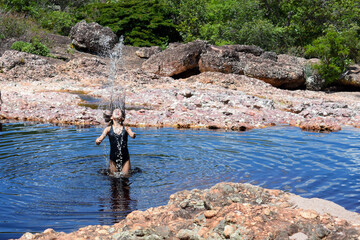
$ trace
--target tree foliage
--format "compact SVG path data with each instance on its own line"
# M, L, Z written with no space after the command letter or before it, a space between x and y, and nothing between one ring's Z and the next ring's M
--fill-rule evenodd
M353 60L359 59L360 41L358 37L358 27L355 27L346 31L341 32L337 31L334 27L331 27L326 30L326 35L320 37L315 40L312 45L308 45L306 53L311 56L317 57L321 60L320 64L316 64L314 67L318 70L319 74L325 79L327 84L329 85L334 82L341 78L342 74L347 70L347 68Z
M157 45L162 46L167 44L167 43L181 40L179 33L177 32L171 16L172 10L162 3L156 0L143 1L141 0L129 0L115 3L102 3L90 4L82 8L81 9L77 16L78 20L84 19L89 22L94 21L104 26L108 26L119 36L124 35L124 44L129 44L135 46L146 46Z

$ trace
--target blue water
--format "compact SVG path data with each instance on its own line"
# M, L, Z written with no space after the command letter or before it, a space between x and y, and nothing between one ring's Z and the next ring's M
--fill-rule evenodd
M317 133L303 132L297 128L287 127L278 127L240 132L229 132L219 131L133 128L138 138L129 140L129 148L133 168L139 168L143 171L136 173L126 182L111 178L101 173L107 167L108 143L107 138L101 146L95 146L95 140L102 132L101 128L58 127L46 124L16 123L3 124L3 130L0 135L0 239L18 238L25 232L41 232L48 228L52 228L58 231L70 232L87 225L102 224L108 225L120 221L132 210L141 210L166 204L170 195L178 191L197 188L201 189L208 188L217 183L225 181L250 183L268 188L285 190L306 197L317 197L334 201L349 210L360 212L360 130L351 128L333 133Z

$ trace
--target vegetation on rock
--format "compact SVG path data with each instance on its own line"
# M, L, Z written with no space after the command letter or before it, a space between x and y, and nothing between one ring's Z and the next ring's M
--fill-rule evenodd
M37 38L34 38L30 43L21 41L18 41L12 44L11 49L24 52L30 53L42 56L46 56L50 57L50 51L48 47L40 42Z

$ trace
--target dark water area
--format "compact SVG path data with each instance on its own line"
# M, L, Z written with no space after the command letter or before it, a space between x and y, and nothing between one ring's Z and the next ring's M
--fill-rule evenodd
M277 127L240 132L235 132L196 130L178 130L170 128L158 129L133 128L137 135L137 139L129 139L129 149L133 168L140 168L141 172L135 173L128 181L112 178L101 173L107 168L109 143L107 139L99 146L95 146L95 140L102 132L101 128L60 127L46 124L22 123L6 123L0 133L0 239L18 238L25 232L42 232L48 228L68 232L74 231L83 226L99 224L108 225L118 222L133 210L141 210L167 204L170 195L180 190L203 189L208 188L220 182L245 182L267 188L284 190L306 197L317 197L333 201L349 210L360 212L360 133L358 129L350 128L334 133L317 133L303 132L297 128L289 127Z

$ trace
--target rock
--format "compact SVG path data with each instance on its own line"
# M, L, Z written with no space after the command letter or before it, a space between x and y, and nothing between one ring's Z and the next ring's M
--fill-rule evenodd
M280 63L288 64L293 65L299 66L300 67L304 67L307 63L308 65L309 60L308 60L304 58L293 56L285 54L281 54L277 56L277 61Z
M226 225L224 229L224 234L225 238L230 238L230 237L235 231L235 230L234 226L230 225Z
M163 50L159 47L157 46L153 46L151 47L146 47L140 48L140 49L136 51L136 55L141 58L148 58L155 54L159 53Z
M269 60L262 61L252 61L248 63L244 69L244 74L249 77L257 78L269 83L273 86L288 89L296 89L304 85L305 81L303 68L294 65L290 65L276 62Z
M180 239L181 240L198 240L200 239L198 235L194 232L190 230L186 229L181 229L176 235L176 237Z
M289 237L290 240L305 240L309 239L307 235L301 232L297 232L299 233L296 233Z
M265 52L260 48L255 46L241 45L227 45L219 47L215 46L210 46L206 52L202 53L200 58L199 65L200 72L205 72L209 71L214 72L231 73L240 74L244 74L244 69L248 61L255 57L259 56Z
M2 76L8 80L12 80L16 81L23 80L33 80L37 81L45 79L43 78L54 77L56 74L56 70L54 66L50 64L47 58L36 55L23 52L19 52L14 50L8 50L1 56L0 61L0 80Z
M142 70L146 72L153 73L163 76L173 76L193 70L199 67L198 62L201 54L206 48L208 44L204 41L196 41L180 45L174 48L169 48L157 54L153 55L146 61L142 65Z
M228 73L243 74L245 65L246 65L245 61L247 55L242 54L242 60L235 47L233 49L229 46L218 47L210 46L206 52L202 53L199 63L199 68L200 72L217 72Z
M261 48L257 46L253 45L226 45L222 47L230 51L234 51L240 53L248 53L253 55L258 56L262 55L264 52L265 51Z
M276 62L277 58L275 53L259 51L255 52L247 51L241 52L242 49L235 46L209 47L201 56L199 63L200 72L205 72L209 71L216 72L242 74L262 80L274 86L289 89L295 89L301 86L305 83L304 73L302 66L286 64L281 62ZM257 56L261 52L262 56Z
M320 77L319 75L315 74L306 78L305 85L307 90L315 91L319 91L323 89L325 86L325 80Z
M35 237L32 233L28 232L26 233L21 237L25 240L30 240L35 238Z
M360 65L356 64L351 66L350 65L348 73L340 80L339 79L338 84L349 87L360 88Z
M204 216L207 218L211 218L215 216L216 216L217 212L218 211L213 210L209 210L204 212Z
M85 20L79 22L71 29L70 33L70 37L75 48L81 51L83 51L98 54L102 54L107 55L110 49L112 49L118 41L118 37L112 31L109 27L104 27L95 22L87 24Z
M308 219L313 219L318 217L318 214L314 211L303 211L301 212L300 213L300 214L303 218Z
M278 58L277 54L274 52L265 52L261 54L260 57L260 58L267 59L277 62Z

